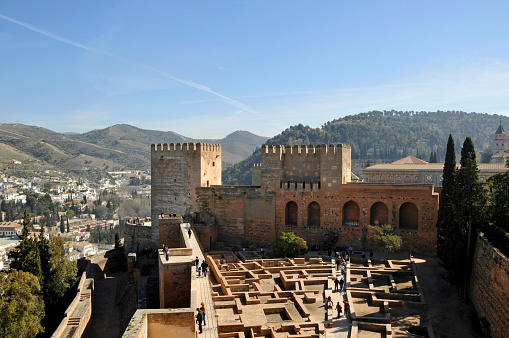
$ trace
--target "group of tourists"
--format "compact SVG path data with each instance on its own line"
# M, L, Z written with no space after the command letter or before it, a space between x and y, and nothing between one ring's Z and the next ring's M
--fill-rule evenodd
M198 325L200 334L203 333L202 322L204 327L205 325L206 327L206 313L205 306L204 302L202 302L200 308L198 308L196 309L197 313L195 319L196 317L196 322Z
M209 264L204 260L200 263L198 256L196 256L195 262L196 270L197 274L198 272L198 277L201 277L202 272L204 277L206 277L207 276Z

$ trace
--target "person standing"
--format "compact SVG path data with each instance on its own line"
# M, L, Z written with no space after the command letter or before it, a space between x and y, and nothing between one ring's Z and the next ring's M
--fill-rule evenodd
M198 269L200 261L198 257L199 256L196 256L195 263L196 268L196 272L198 272Z
M337 277L336 277L334 281L335 286L335 290L333 291L340 291L339 288L340 283Z
M203 301L201 304L201 308L203 315L203 326L206 326L206 314L205 305Z
M202 327L203 313L199 308L195 309L197 310L196 321L198 324L199 328L199 332L201 335L202 331Z
M341 316L342 308L339 301L338 301L336 306L337 314L337 315L338 320Z
M345 314L345 316L348 316L350 312L350 306L348 301L346 300L343 301L343 302Z
M342 277L338 283L340 287L340 291L344 291L344 281Z
M371 262L373 259L373 254L374 256L373 250L370 250L370 254L369 254Z
M192 232L190 228L188 231L188 235L190 239L191 238Z

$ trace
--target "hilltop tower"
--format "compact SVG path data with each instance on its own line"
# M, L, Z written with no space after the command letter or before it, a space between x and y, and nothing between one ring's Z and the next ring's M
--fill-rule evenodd
M187 217L193 211L197 211L197 190L201 187L208 187L214 185L221 185L221 146L217 144L190 143L178 144L151 144L151 198L152 240L157 247L159 234L158 229L158 218L161 213L168 214L173 213Z
M509 155L505 151L508 147L508 140L507 135L505 131L500 122L500 124L497 129L494 136L493 146L493 150L492 163L505 163L505 158Z

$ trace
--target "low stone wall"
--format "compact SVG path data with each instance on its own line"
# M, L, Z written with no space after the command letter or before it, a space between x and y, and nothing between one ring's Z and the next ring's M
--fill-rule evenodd
M189 308L187 309L140 309L136 311L125 331L122 337L127 338L174 337L185 338L193 338L197 337L195 330L195 321L193 309Z
M481 319L481 323L490 323L484 327L492 337L509 337L509 258L504 255L497 249L482 235L478 235L473 259L473 263L469 287L470 297L478 314Z

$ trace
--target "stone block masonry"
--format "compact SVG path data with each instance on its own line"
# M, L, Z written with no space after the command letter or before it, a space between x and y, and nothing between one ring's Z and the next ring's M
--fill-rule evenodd
M503 254L490 243L484 236L478 235L476 243L469 288L470 293L470 297L482 322L488 321L490 337L509 337L509 258Z
M177 144L152 144L151 151L151 173L152 177L151 192L151 212L153 235L153 247L157 246L159 233L158 228L158 217L161 213L168 214L189 215L191 211L197 210L195 202L197 201L196 188L221 184L221 146L214 144L189 143Z

